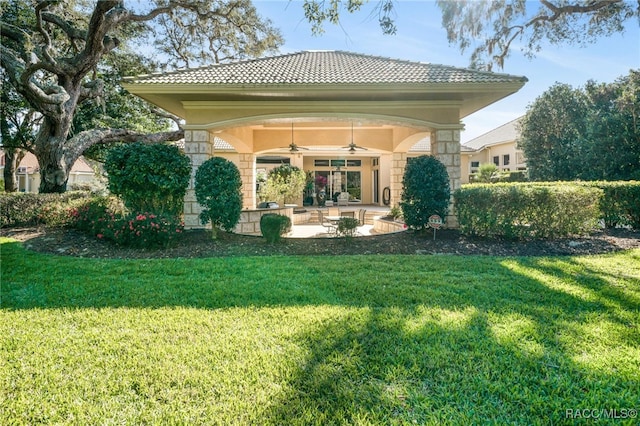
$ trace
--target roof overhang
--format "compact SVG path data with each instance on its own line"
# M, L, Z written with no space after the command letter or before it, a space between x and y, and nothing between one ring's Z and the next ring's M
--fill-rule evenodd
M182 118L186 118L187 113L185 105L200 102L213 102L230 105L236 102L250 102L263 105L263 109L268 109L270 104L281 102L303 103L316 102L372 102L392 105L398 102L409 102L438 105L444 102L455 103L459 111L458 120L465 117L518 91L527 82L524 78L519 81L492 83L406 84L384 85L343 85L339 84L323 85L285 85L281 84L241 85L187 84L170 84L139 82L123 82L124 89Z

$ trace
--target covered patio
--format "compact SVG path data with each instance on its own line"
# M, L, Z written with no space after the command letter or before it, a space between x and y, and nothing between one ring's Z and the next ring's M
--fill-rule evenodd
M243 206L247 214L258 211L259 200L257 190L260 176L279 164L287 163L309 172L314 179L313 188L293 203L300 207L317 207L316 195L323 190L331 199L335 194L348 193L348 205L377 206L387 208L397 205L400 200L405 165L411 157L425 154L434 155L447 166L452 191L460 187L460 134L462 118L519 90L527 78L417 62L412 62L339 51L307 51L291 54L129 78L124 86L131 92L185 119L185 152L191 159L194 171L211 156L221 156L233 161L239 169L243 180ZM198 218L201 209L195 198L192 181L185 200L185 225L191 228L201 227ZM448 227L457 227L454 210L447 220ZM254 233L247 228L238 232Z

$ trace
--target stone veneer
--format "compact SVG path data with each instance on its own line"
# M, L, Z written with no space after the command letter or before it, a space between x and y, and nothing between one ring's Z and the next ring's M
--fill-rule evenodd
M453 193L461 187L460 152L460 130L437 130L431 134L431 153L440 161L444 164L449 175L450 182L451 196L449 208L449 213L444 224L448 228L458 228L459 224L455 212L455 208L453 200Z
M202 209L197 202L194 189L195 185L195 175L200 165L215 155L213 140L214 136L205 130L185 130L185 153L192 163L192 172L184 202L184 219L186 228L196 228L202 226L199 219L199 215ZM237 164L241 177L242 183L243 205L247 209L251 209L255 208L255 155L244 153L239 155L239 160Z
M386 220L375 218L373 221L373 228L376 232L381 233L391 233L405 231L407 226L401 222Z
M195 175L200 165L213 156L213 139L207 130L185 130L185 153L192 163L192 172L184 202L184 219L186 228L196 228L202 226L199 219L199 215L201 211L201 207L197 202L194 189L195 181Z
M449 211L445 223L447 228L457 228L459 225L455 213L453 199L453 192L459 188L461 184L460 155L460 130L438 130L431 133L431 154L444 164L447 170L450 179L451 197ZM402 190L402 183L407 160L407 154L403 153L393 153L390 176L391 206L395 206L399 204L401 200Z

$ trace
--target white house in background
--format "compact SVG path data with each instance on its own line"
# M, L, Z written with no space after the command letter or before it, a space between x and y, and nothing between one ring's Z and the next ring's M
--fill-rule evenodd
M40 182L40 171L39 164L35 155L31 153L27 153L20 163L16 171L19 192L25 192L38 193ZM80 157L73 166L70 172L67 188L72 189L75 185L90 184L94 183L96 179L95 172L84 157ZM5 166L5 159L4 152L0 149L0 178Z
M480 165L486 163L493 163L502 171L523 171L527 169L526 160L523 153L517 146L517 140L519 137L519 123L522 117L520 117L467 142L461 146L461 183L469 183L469 175L477 172Z

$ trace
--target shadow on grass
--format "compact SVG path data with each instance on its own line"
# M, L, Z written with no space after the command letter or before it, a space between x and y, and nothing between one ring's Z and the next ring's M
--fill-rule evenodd
M301 344L308 348L308 360L289 381L281 397L263 411L260 422L267 424L473 424L479 421L512 424L560 424L571 421L566 417L567 410L595 407L604 409L632 407L637 404L637 389L640 383L633 372L598 371L576 362L572 356L545 337L545 324L536 324L534 319L515 326L511 315L500 318L473 308L460 311L430 310L412 312L375 309L363 313L354 313L299 337ZM516 329L523 328L517 336L501 333L501 327Z
M26 252L16 243L2 244L2 306L4 310L78 308L155 308L181 306L212 310L240 307L281 307L332 306L349 308L291 338L307 353L304 362L286 376L279 398L264 408L256 422L265 424L444 423L471 423L478 420L501 423L531 423L531 419L545 419L541 423L564 423L566 410L637 408L639 320L638 285L638 252L609 256L627 268L628 278L615 278L616 273L602 270L581 258L512 258L431 256L348 256L332 258L290 257L120 261L59 258Z

